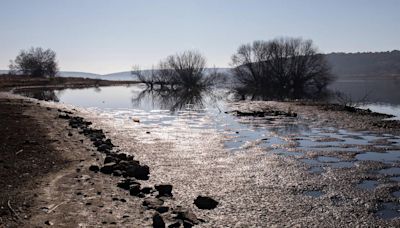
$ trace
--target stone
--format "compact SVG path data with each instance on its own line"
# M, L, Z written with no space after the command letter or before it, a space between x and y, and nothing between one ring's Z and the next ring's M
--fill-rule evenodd
M165 206L159 206L161 207L157 207L155 210L160 213L160 214L165 213L169 211L169 207Z
M99 166L95 165L91 165L89 168L90 171L97 172L100 170Z
M153 221L153 228L165 228L165 223L163 219L160 214L156 213L153 217L152 219Z
M159 193L158 197L172 197L172 185L168 184L164 184L160 185L155 185L155 188Z
M97 150L100 152L105 152L111 150L112 150L112 146L108 145L103 143L104 144L102 144L96 148L98 149Z
M135 180L128 179L126 179L122 181L117 184L117 186L121 188L126 190L130 190L130 186L133 184L139 184L140 186L140 183L133 181Z
M109 163L100 168L100 172L104 173L105 174L112 174L113 170L114 171L116 163L112 163L114 162L110 163Z
M135 177L136 179L143 180L148 180L149 178L148 174L149 175L150 174L149 169L150 168L146 165L141 165L135 164L137 165L130 165L130 166L126 168L126 175L130 177Z
M143 187L141 190L142 193L145 194L150 194L153 190L153 188L151 187Z
M178 208L179 209L175 209L174 211L177 215L175 218L180 220L188 222L188 226L190 223L192 227L195 224L199 224L200 222L197 217L190 209L186 209Z
M160 199L156 198L148 198L143 201L142 205L148 208L149 209L155 209L163 205L164 203L164 201Z
M199 196L194 200L194 204L200 209L206 209L208 210L216 208L219 203L213 199L209 197L205 196Z
M112 156L106 156L105 161L104 159L104 164L111 163L117 163L118 162L116 158Z
M130 195L137 196L140 194L140 183L134 183L130 185L130 190L129 188L130 194Z

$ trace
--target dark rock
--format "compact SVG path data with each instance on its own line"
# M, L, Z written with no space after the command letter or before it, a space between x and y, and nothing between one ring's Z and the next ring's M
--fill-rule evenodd
M181 224L178 220L178 222L173 223L168 226L168 228L178 228L182 225Z
M192 223L192 222L184 220L183 223L183 227L186 228L190 228L194 226L195 224Z
M97 147L97 150L100 152L105 152L111 150L112 150L112 146L105 144L101 144L101 145Z
M157 207L155 210L160 213L160 214L165 213L169 211L169 207L165 206L159 206L161 207Z
M97 172L101 169L98 168L100 167L96 165L91 165L89 168L90 171Z
M112 147L114 147L114 146L111 141L110 139L106 139L104 142L104 144L108 145Z
M156 213L153 217L153 228L165 228L165 223L163 219L160 214Z
M114 171L116 163L109 163L100 168L100 172L104 173L105 174L112 174L113 170Z
M132 183L130 186L129 192L130 190L130 195L137 196L140 194L140 183Z
M118 159L127 161L128 159L127 160L127 155L124 153L120 153L115 156L118 158Z
M105 161L104 159L104 164L111 163L118 163L118 161L115 157L111 156L106 156Z
M126 175L130 177L135 177L136 179L143 180L148 180L149 178L148 174L149 175L150 174L149 169L150 168L146 165L130 165L130 166L126 168Z
M118 183L117 186L121 188L126 190L130 190L130 186L133 184L139 184L140 187L140 183L136 182L133 180L129 179L125 179L124 181Z
M152 192L153 188L149 187L143 187L141 190L142 193L145 194L150 194Z
M112 174L114 175L112 176L122 176L123 172L120 170L114 170Z
M177 215L175 218L180 220L188 222L188 226L189 225L193 226L195 224L199 224L200 222L195 214L189 209L186 209L178 208L174 210L174 214L175 212Z
M155 209L163 205L164 203L164 201L160 199L156 198L148 198L143 201L142 205L148 208L149 209Z
M194 204L200 209L208 209L208 210L216 208L219 203L213 199L209 197L198 196L194 201Z
M155 185L155 188L159 193L158 197L172 197L172 185L166 184L162 185Z
M60 114L58 117L61 119L70 119L71 118L68 114L64 115Z
M93 144L96 148L97 147L103 144L103 141L101 140L96 140L98 141L94 141Z

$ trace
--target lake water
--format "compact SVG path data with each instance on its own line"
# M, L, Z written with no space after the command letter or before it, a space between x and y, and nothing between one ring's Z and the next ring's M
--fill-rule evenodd
M310 127L308 123L300 118L268 116L264 117L238 117L230 113L230 105L231 98L226 90L221 89L214 91L187 92L168 94L145 91L145 87L138 85L132 86L116 86L97 88L55 90L44 92L40 90L20 92L28 96L69 104L86 109L101 117L103 121L111 125L114 130L114 134L123 134L126 142L127 138L132 137L141 143L151 145L159 142L169 146L172 152L179 154L178 161L164 160L163 162L173 166L182 165L181 160L189 159L196 160L219 159L206 151L199 154L187 154L183 151L194 151L198 148L214 145L215 141L221 142L225 151L240 156L246 156L246 152L251 150L260 151L266 155L281 156L299 162L307 168L309 173L313 175L323 175L327 172L341 169L346 170L355 168L362 162L368 161L382 164L384 168L371 171L376 175L387 176L388 180L397 182L396 177L400 177L399 168L387 168L400 162L400 137L388 134L382 134L367 132L354 132L347 129L341 129L321 127ZM400 116L398 104L374 104L366 106L372 110L386 112ZM378 181L373 181L373 188L361 180L358 189L371 191L379 185ZM396 208L383 205L383 209L376 214L381 217L386 218L388 213L398 215L389 208ZM306 196L321 197L322 193L315 191L307 191ZM121 140L122 148L133 149L131 145ZM160 152L160 156L142 154L157 159L164 154ZM155 165L162 165L156 161ZM212 137L214 141L208 141ZM214 164L214 160L208 160Z

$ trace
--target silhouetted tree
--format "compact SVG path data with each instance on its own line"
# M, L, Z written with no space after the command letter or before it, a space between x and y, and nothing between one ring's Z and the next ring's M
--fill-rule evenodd
M218 81L224 79L224 75L220 74L215 70L207 74L206 69L206 59L199 53L195 51L186 51L182 53L169 56L158 64L158 69L145 72L141 71L138 67L134 67L132 74L137 76L137 78L151 88L155 85L159 85L162 87L169 86L173 89L175 87L183 87L188 88L193 87L210 86L214 84Z
M19 54L15 59L15 60L11 62L9 66L10 70L13 74L22 74L34 77L55 77L58 72L58 68L56 60L56 53L50 49L44 50L40 47L36 48L32 48L28 50L21 50Z
M248 93L257 94L265 98L300 98L306 94L308 95L320 92L331 82L332 78L329 67L322 54L319 54L316 48L311 40L303 40L299 38L282 38L269 41L255 41L251 44L242 45L232 57L233 73L236 84L235 89L237 93L242 95Z

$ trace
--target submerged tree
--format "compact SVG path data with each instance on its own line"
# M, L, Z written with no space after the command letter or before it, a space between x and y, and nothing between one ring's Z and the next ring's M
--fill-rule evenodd
M329 67L323 55L319 54L316 48L311 40L303 40L299 38L282 38L269 41L256 41L251 44L242 45L238 48L237 53L232 56L233 74L236 83L235 88L236 92L243 96L246 94L254 94L263 98L273 98L277 99L288 98L301 98L305 95L310 95L322 92L325 87L331 82L332 78Z
M169 56L159 63L156 70L155 69L145 72L141 71L136 66L132 72L141 82L145 83L148 87L152 88L156 85L160 85L162 87L168 86L171 88L181 87L188 88L194 87L209 86L213 85L219 81L224 80L224 75L220 74L216 71L206 72L206 58L196 51L185 51L185 52Z
M36 48L32 48L28 50L21 50L19 54L15 59L15 60L11 62L9 66L10 70L13 74L22 74L34 77L55 77L58 71L58 68L56 60L56 53L50 49L44 50L40 47Z

